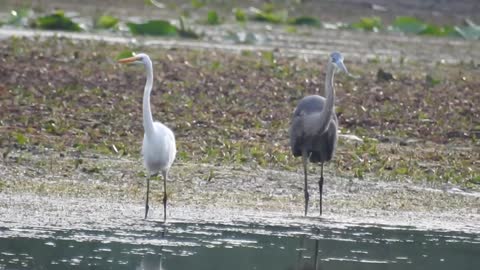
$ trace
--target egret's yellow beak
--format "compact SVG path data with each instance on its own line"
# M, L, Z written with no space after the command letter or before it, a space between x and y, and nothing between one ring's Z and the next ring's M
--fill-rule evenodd
M134 57L130 57L121 59L118 60L119 63L130 63L134 62L141 59L139 58L141 57L136 56L132 56Z

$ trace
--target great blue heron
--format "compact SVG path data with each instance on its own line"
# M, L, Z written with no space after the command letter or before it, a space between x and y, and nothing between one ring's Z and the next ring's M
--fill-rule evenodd
M325 83L325 94L326 98L318 95L312 95L304 97L297 106L294 112L289 132L290 134L290 144L292 152L295 157L302 156L304 176L305 217L307 215L309 198L307 175L307 164L309 159L312 162L320 162L321 166L321 173L319 182L320 210L320 215L322 215L322 198L324 178L323 177L323 170L324 162L331 160L336 146L338 121L334 110L335 96L335 91L333 83L334 78L334 74L338 69L348 74L348 72L343 62L343 56L338 52L333 52L330 56L327 67Z
M134 62L143 63L146 70L146 74L147 78L144 90L143 103L143 116L144 136L142 148L142 153L144 160L144 164L149 174L147 177L147 187L145 209L145 219L147 218L149 207L149 194L150 178L160 173L162 173L164 185L164 195L163 199L164 211L164 221L166 221L166 209L167 201L166 184L169 170L175 158L176 150L175 138L173 132L166 126L159 122L153 122L150 106L150 95L153 84L153 70L152 63L148 55L144 54L138 54L134 56L118 60L121 63L132 63Z

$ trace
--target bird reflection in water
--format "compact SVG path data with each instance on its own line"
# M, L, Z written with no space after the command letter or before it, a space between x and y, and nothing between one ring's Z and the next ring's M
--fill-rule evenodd
M165 255L163 254L163 250L164 246L162 245L158 253L147 253L145 254L140 262L140 264L134 269L139 270L166 270L164 263L165 263ZM166 237L167 227L164 223L163 227L163 230L161 234L160 239L165 239Z
M291 270L320 270L321 268L318 256L319 250L319 239L310 239L308 235L303 235L300 241L298 248L296 249L298 253L294 268L293 266L287 269ZM318 229L314 229L317 231L317 236L319 232Z

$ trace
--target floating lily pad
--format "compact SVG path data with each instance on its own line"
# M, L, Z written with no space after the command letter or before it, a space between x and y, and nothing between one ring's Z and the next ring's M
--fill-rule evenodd
M405 16L399 16L394 20L393 25L394 27L403 32L417 34L427 29L427 24L417 18Z
M130 23L132 22L127 23L127 26L132 33L138 35L143 35L164 36L174 36L178 34L177 28L173 25L167 21L161 20L152 20L145 23Z
M105 29L109 29L117 26L119 21L119 19L115 17L108 15L101 15L97 20L95 24L96 24L96 27Z
M427 24L425 29L420 32L419 34L423 35L438 36L436 37L448 36L455 32L453 27L444 27L428 24Z
M382 28L382 23L380 18L378 17L363 17L365 18L361 18L359 22L351 24L350 27L356 29L361 29L367 31L377 31Z
M317 18L306 16L301 16L294 18L288 20L289 24L298 25L303 25L316 26L320 26L321 24L321 23Z
M83 30L82 29L79 24L75 23L69 18L65 16L63 11L56 11L55 13L41 17L37 18L34 23L34 27L43 29L54 30L79 31Z

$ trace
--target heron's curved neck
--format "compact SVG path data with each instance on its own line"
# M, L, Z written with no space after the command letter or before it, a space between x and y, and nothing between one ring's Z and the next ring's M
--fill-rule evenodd
M150 105L150 96L153 85L153 71L152 62L149 60L145 62L146 76L147 77L145 86L144 90L143 103L143 123L145 131L145 135L146 133L147 135L153 134L154 130L153 125L153 120Z
M325 96L326 100L325 105L321 114L319 121L320 126L319 128L321 134L326 131L330 123L331 117L334 112L335 95L335 91L333 83L334 79L335 68L334 64L329 62L327 66L326 76L325 81Z

